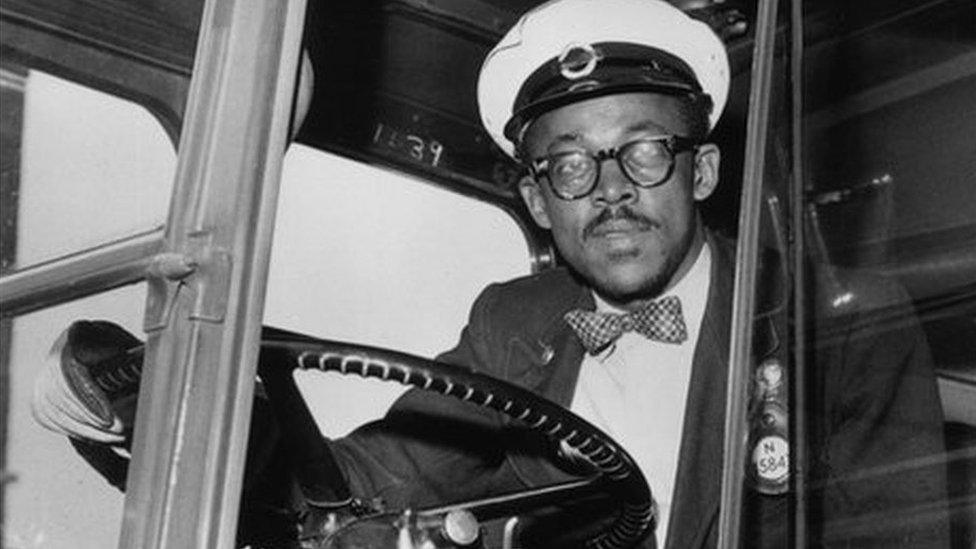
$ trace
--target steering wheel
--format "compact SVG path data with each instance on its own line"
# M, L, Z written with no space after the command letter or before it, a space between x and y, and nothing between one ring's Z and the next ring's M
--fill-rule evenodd
M273 367L280 372L283 364L306 370L332 371L395 382L448 396L502 413L557 443L598 473L593 478L563 486L524 490L487 502L493 513L513 515L509 510L525 509L537 502L552 499L551 494L601 492L619 502L619 513L609 525L586 542L586 546L595 549L613 549L629 547L642 539L653 526L654 516L653 501L644 476L624 449L597 428L564 408L532 392L501 380L451 365L395 351L342 342L314 339L266 328L262 340L261 372ZM333 498L348 499L348 491L332 457L319 452L306 460L314 470L310 482ZM485 502L456 503L442 509L465 508L468 504L483 507ZM318 437L310 432L302 436Z

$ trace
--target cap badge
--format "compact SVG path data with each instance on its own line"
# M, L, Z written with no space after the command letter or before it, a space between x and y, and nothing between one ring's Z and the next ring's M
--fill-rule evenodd
M563 77L569 80L575 80L589 75L594 71L601 57L591 44L578 44L574 43L566 46L558 58L558 62L560 73Z

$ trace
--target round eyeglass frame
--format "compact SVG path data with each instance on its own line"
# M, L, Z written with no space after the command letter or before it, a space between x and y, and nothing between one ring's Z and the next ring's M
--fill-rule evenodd
M553 154L533 160L529 167L532 176L539 183L544 176L555 196L565 200L575 200L586 197L594 191L600 178L600 170L604 160L615 159L620 169L632 183L641 188L651 188L666 182L673 173L676 155L682 152L695 149L699 143L692 138L676 135L665 136L643 137L628 142L616 147L600 150L593 153L586 151L569 151ZM663 173L662 177L653 181L642 181L635 177L624 161L624 156L636 144L652 142L662 145L669 156L667 169ZM549 175L549 167L559 159L573 155L581 155L594 161L589 184L577 193L566 193L555 185Z

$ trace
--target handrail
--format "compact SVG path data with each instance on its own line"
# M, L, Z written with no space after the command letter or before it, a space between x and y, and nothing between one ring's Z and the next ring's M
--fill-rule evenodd
M717 547L724 549L738 548L740 534L746 447L748 438L747 405L752 343L752 329L755 304L759 243L760 218L763 200L763 179L770 107L775 44L777 0L760 0L758 6L747 128L742 197L741 201L734 285L725 422L724 431L722 482Z
M143 280L154 255L163 248L163 228L158 228L18 270L0 277L0 309L4 316L13 316L36 310Z

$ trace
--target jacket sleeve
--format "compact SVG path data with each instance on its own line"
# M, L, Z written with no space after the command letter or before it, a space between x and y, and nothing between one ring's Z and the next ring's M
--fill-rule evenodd
M383 419L361 427L345 437L334 441L333 448L355 496L366 499L380 498L387 507L423 506L480 497L506 487L515 488L513 476L505 474L504 428L499 414L440 394L411 389L396 401ZM493 344L490 320L496 292L494 287L489 287L477 299L456 347L440 356L438 360L484 373L497 375L500 350Z

